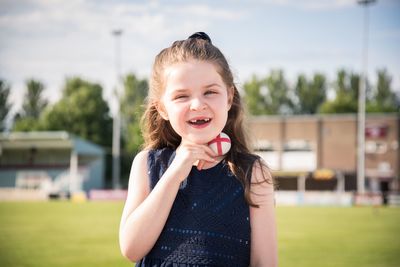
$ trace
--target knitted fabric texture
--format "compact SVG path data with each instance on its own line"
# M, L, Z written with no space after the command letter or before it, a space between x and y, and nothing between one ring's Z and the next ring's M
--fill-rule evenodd
M211 168L199 171L193 167L188 177L181 185L165 225L159 237L151 251L140 261L135 266L143 266L162 267L173 266L228 266L232 267L239 266L249 266L250 260L250 233L249 206L246 204L242 185L230 171L227 164L223 161ZM172 161L175 155L175 151L168 148L149 151L148 165L151 189L155 186Z

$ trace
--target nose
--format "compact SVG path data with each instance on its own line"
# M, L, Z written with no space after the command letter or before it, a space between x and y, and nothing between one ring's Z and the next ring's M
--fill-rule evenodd
M207 106L205 102L201 98L197 97L192 99L191 104L190 106L191 110L202 110L206 109L206 105Z

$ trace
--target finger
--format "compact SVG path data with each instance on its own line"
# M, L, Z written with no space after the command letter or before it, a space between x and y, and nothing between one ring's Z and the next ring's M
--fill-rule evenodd
M188 142L183 143L183 141L178 148L177 152L182 149L186 149L188 152L192 154L193 159L198 160L202 160L210 162L216 162L215 158L218 156L213 150L206 145L200 145ZM197 161L194 161L193 165L196 165Z
M209 156L213 157L217 157L219 155L211 149L211 148L206 145L204 145L202 146L204 150Z
M216 160L214 156L210 156L206 151L202 151L201 155L200 153L198 159L202 161L211 162L216 162Z
M199 171L202 170L203 166L204 168L205 161L201 160L199 162L198 160L197 168Z

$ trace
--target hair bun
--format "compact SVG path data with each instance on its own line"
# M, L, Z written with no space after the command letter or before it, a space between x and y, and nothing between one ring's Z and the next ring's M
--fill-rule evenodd
M200 39L205 40L211 44L212 44L212 42L209 36L204 32L197 32L188 37L188 39Z

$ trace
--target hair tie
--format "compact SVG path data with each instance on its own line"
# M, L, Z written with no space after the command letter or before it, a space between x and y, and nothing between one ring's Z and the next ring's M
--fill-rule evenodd
M202 32L197 32L188 37L188 39L201 39L206 41L210 43L211 45L212 43L212 42L210 38L206 33Z

